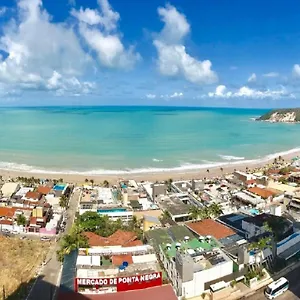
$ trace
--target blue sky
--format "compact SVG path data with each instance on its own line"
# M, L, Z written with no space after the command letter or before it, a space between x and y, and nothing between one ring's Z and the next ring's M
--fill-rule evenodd
M167 2L159 0L16 0L1 0L0 15L0 105L165 105L261 107L276 107L299 106L300 90L300 2L295 0L280 1L236 0L229 1L215 0L175 0Z

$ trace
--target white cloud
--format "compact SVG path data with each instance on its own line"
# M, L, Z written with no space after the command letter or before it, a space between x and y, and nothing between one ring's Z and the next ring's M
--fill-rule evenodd
M155 99L156 97L156 95L154 94L148 94L147 93L146 98L151 99Z
M183 97L183 93L181 92L177 93L179 92L175 92L168 97L172 98L176 98Z
M294 77L300 77L300 65L299 64L295 64L293 67L292 73Z
M265 77L267 77L274 78L279 76L279 73L275 72L270 72L262 75Z
M49 83L51 86L51 90L55 90L55 84L60 80L68 81L73 78L81 76L90 60L89 56L83 51L77 38L72 29L63 23L52 23L49 14L43 9L41 0L19 0L17 4L17 18L11 20L7 25L3 27L3 34L0 38L0 50L6 52L8 56L4 59L0 57L0 82L6 85L7 89L13 88L22 89L49 89Z
M254 73L252 73L248 79L249 80L247 81L251 83L252 81L252 83L255 82L256 82L257 78L256 74Z
M86 23L90 25L95 25L100 23L101 22L101 18L98 12L98 11L88 8L85 9L85 10L81 7L79 11L78 11L74 9L71 10L71 15L72 15L78 19L80 21Z
M136 53L134 47L130 46L127 50L124 46L121 40L121 34L116 31L120 16L117 12L113 11L107 0L98 0L99 5L99 9L85 9L81 8L77 11L73 9L70 13L78 19L80 23L79 28L80 33L89 47L96 52L99 62L106 67L113 68L123 68L125 69L133 67L136 62L140 60L140 54Z
M288 97L292 98L295 96L292 94L288 93L284 87L283 87L279 90L269 90L271 89L264 90L260 90L252 89L246 86L244 86L239 89L235 91L227 91L227 90L226 86L222 85L218 85L220 86L217 86L215 92L211 92L207 95L212 98L214 97L217 98L240 98L261 99L268 98L277 99L283 97Z
M188 54L184 45L184 39L190 31L190 26L187 21L185 16L177 11L175 7L168 5L164 8L158 8L158 13L164 23L164 27L158 36L154 39L153 43L157 50L158 54L158 67L161 74L167 76L181 76L192 83L203 84L215 83L218 79L216 73L211 70L212 63L208 60L200 61Z
M171 98L180 98L184 96L185 95L181 92L175 92L171 94L162 94L161 93L160 98L170 99Z

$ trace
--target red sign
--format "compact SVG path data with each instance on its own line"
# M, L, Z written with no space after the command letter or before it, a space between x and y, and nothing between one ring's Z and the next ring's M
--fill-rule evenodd
M107 278L75 278L75 288L77 292L78 286L87 286L96 287L101 289L101 287L113 286L117 286L117 291L124 291L142 289L162 285L162 272L155 272L141 275L129 276L125 277Z

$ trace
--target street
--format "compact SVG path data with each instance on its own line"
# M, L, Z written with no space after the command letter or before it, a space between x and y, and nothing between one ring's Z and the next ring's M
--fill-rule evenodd
M56 242L50 250L46 259L46 265L42 269L38 277L34 283L32 288L26 300L50 300L54 299L58 285L59 285L60 281L61 263L57 259L56 253L59 248L59 242ZM68 218L66 222L66 233L68 233L72 226L77 208L80 194L80 190L76 190L72 195L70 199L69 207L67 211L68 215Z
M289 273L285 276L289 281L290 283L289 290L280 296L275 299L278 300L295 300L300 299L300 280L299 282L300 274L300 267L299 267ZM246 298L248 300L265 300L266 298L264 295L264 289L260 289L262 290L257 291L257 293L251 296Z

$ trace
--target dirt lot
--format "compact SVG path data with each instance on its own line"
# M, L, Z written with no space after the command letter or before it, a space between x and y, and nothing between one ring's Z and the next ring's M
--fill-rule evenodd
M35 275L39 267L45 258L50 246L50 242L45 242L29 240L21 240L18 238L0 236L0 288L0 299L4 299L3 294L4 292L6 297L16 292L16 291L20 286L25 286Z

